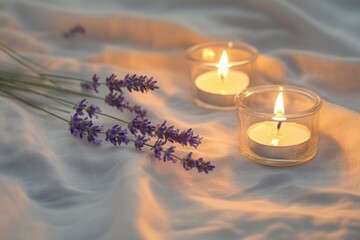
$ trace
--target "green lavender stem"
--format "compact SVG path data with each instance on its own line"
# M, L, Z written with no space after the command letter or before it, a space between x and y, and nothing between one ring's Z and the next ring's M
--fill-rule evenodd
M66 122L68 122L68 120L47 110L43 108L42 108L39 106L28 101L27 101L24 99L10 92L6 91L3 90L5 89L0 89L0 91L4 92L4 93L9 95L30 106L47 113L57 118Z
M19 79L15 77L8 79L4 78L4 76L0 77L0 81L2 80L20 83L32 86L43 88L56 91L57 92L72 94L74 94L80 96L98 99L103 99L103 98L89 94L84 93L60 87L50 86L45 84L32 82L20 80Z

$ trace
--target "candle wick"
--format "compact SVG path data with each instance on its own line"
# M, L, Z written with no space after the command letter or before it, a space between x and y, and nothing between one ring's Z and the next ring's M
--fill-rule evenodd
M220 74L221 82L222 84L224 82L224 78L225 78L223 73Z
M277 125L277 130L279 131L281 127L282 123L282 121L279 121Z

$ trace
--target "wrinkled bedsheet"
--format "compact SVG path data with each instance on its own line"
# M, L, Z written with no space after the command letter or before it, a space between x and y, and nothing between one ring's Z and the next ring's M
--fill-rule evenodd
M95 72L103 78L113 73L123 76L127 73L147 74L158 81L160 90L144 94L131 94L131 101L147 108L151 121L161 123L164 119L182 129L191 128L203 137L203 143L193 152L217 166L210 174L199 174L195 171L184 171L180 165L155 160L146 152L137 152L131 147L93 146L70 135L67 124L4 95L0 95L0 239L77 239L158 239L244 239L248 240L269 239L360 239L360 13L360 2L355 0L252 1L238 0L213 1L209 0L159 0L89 1L51 0L0 0L0 41L53 72L90 79ZM236 132L237 124L236 111L213 111L196 107L190 96L189 69L183 53L186 49L198 43L217 40L240 41L253 45L261 52L257 62L257 73L263 83L296 85L308 88L320 94L324 101L320 114L320 132L318 153L312 161L298 166L282 168L268 167L253 163L240 154ZM82 24L86 29L86 34L65 39L61 34L77 24ZM8 60L4 54L0 54L1 60ZM120 114L114 109L111 114Z

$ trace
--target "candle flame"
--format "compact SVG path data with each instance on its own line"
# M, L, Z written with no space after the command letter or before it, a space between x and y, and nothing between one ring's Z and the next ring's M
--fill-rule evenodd
M218 70L218 74L222 81L223 80L224 80L228 72L229 68L230 66L231 68L231 64L229 64L228 57L226 51L224 50L220 59L219 64L217 64Z
M277 116L273 117L273 120L283 121L287 119L284 117L285 113L283 101L283 87L280 87L280 92L277 97L274 109L274 114Z

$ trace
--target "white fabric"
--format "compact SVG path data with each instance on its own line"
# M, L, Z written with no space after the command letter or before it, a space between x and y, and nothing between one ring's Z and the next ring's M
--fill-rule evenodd
M164 119L180 128L192 128L205 139L195 153L216 165L216 169L207 175L184 171L180 165L155 161L145 152L136 152L130 147L94 147L69 135L66 123L33 109L4 95L0 96L0 239L105 239L344 239L360 239L360 114L360 30L360 2L356 0L249 1L231 0L222 1L200 0L174 1L158 0L154 1L136 0L113 1L58 0L1 0L0 5L0 41L45 66L51 71L90 79L95 72L104 78L114 72L121 76L128 72L154 76L162 89L153 93L132 95L132 101L148 109L151 121L160 123ZM320 118L319 151L315 158L306 164L287 168L266 167L249 161L240 154L236 133L237 123L235 111L221 112L201 109L194 104L189 95L188 67L184 57L184 50L195 44L212 40L244 41L259 49L258 70L264 83L284 83L303 86L319 93L324 100ZM62 38L61 33L78 23L86 26L87 34L69 39Z

